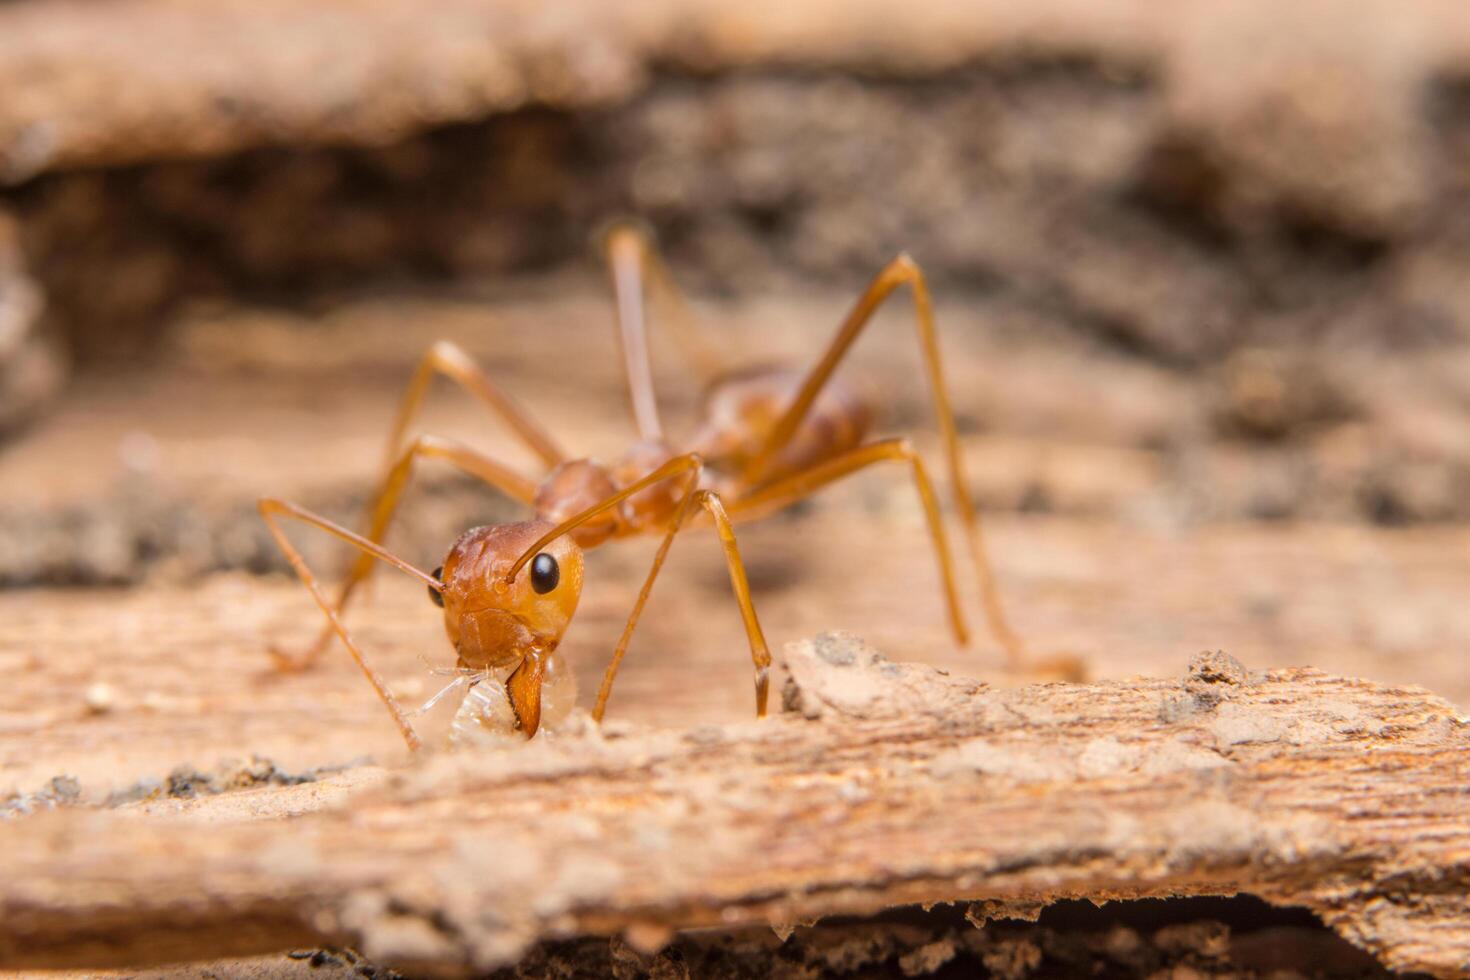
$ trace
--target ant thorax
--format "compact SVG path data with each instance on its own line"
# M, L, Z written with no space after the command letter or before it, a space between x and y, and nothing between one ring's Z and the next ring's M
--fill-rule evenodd
M678 456L674 448L662 440L637 441L621 456L608 464L592 459L578 459L562 463L550 472L538 487L534 501L538 520L557 525L646 477ZM684 489L679 480L667 480L640 490L619 504L571 531L570 537L583 548L595 547L611 538L630 536L665 527L677 509Z

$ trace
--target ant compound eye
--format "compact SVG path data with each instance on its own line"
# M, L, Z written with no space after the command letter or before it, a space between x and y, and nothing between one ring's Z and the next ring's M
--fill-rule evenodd
M540 553L533 560L531 566L531 582L534 590L539 594L548 593L557 587L560 576L559 567L554 557L546 553Z
M440 608L444 608L444 600L440 591L428 585L427 590L432 602ZM443 567L439 566L432 573L432 577L437 581L442 582L442 577Z

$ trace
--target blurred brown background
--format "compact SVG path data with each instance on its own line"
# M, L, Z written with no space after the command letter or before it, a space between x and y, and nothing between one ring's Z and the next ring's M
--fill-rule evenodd
M1470 516L1470 24L1455 3L1206 3L777 3L197 2L21 0L0 5L0 637L0 782L30 789L61 770L104 781L250 750L299 766L394 751L395 733L343 656L310 678L269 674L264 643L307 637L318 620L254 516L253 499L269 492L351 521L374 476L396 397L420 351L441 336L459 341L575 451L614 454L630 436L609 306L591 239L601 222L629 213L646 219L713 332L740 360L809 362L872 271L905 249L930 273L972 477L1012 617L1034 649L1082 655L1095 676L1177 672L1196 649L1223 647L1253 666L1299 663L1432 688L1466 705ZM891 652L1011 683L991 642L951 648L911 488L896 474L874 473L741 536L774 642L840 626ZM750 710L739 627L713 543L681 541L637 638L612 712L642 723L693 724ZM408 701L431 692L420 658L448 659L433 610L416 586L384 578L353 620ZM908 311L902 300L885 312L849 368L884 397L884 428L934 442ZM516 511L471 483L426 467L391 543L430 568L459 529ZM598 552L568 650L591 687L635 592L651 547L637 543ZM439 393L423 427L524 460L467 399ZM692 420L698 394L655 334L665 413ZM317 568L336 568L336 548L302 537Z

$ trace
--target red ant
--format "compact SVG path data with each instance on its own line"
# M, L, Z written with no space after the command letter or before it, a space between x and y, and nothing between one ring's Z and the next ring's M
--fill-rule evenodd
M433 344L410 380L389 439L386 470L361 536L284 500L263 498L258 507L273 537L329 621L315 643L297 657L272 651L282 669L305 669L319 658L335 632L382 699L411 750L422 744L407 716L345 629L341 613L379 559L422 581L443 613L462 675L477 678L509 670L505 685L517 729L530 738L543 723L543 690L559 714L573 703L572 676L556 653L575 611L583 582L582 549L636 534L664 536L603 677L591 717L601 722L619 664L675 535L700 513L712 523L720 538L754 662L757 716L766 713L770 655L754 608L731 522L770 514L870 465L891 460L909 467L926 516L954 634L961 646L969 643L940 509L924 465L905 438L863 442L873 417L869 406L834 381L833 372L882 301L901 284L911 287L922 354L958 512L969 540L988 624L1015 668L1023 661L1023 646L1004 618L963 474L953 415L943 375L929 292L919 266L905 253L890 261L867 286L816 365L803 375L783 369L726 373L707 389L704 423L685 450L678 451L664 438L651 375L643 308L645 280L659 288L678 314L681 338L697 350L684 305L646 235L634 225L618 224L603 238L638 441L613 464L571 458L453 343ZM440 458L536 510L536 520L473 528L453 543L441 567L429 574L394 556L380 545L416 459ZM455 381L502 418L542 461L547 470L539 483L460 443L421 434L404 448L405 435L436 373ZM295 518L344 540L361 550L331 602L277 523L278 516Z

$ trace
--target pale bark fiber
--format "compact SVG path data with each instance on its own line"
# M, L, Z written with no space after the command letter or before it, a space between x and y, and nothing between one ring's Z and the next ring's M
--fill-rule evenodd
M1252 675L1223 653L1199 656L1182 682L1144 680L1001 690L921 666L888 663L858 641L831 634L788 648L782 679L785 713L771 720L677 732L572 736L505 751L440 756L403 771L358 770L319 783L103 812L65 811L21 819L3 828L6 873L0 883L0 966L101 966L265 952L313 943L351 942L372 958L428 971L460 972L514 961L535 939L622 931L646 947L682 927L797 922L835 913L864 913L899 904L975 900L977 917L1068 897L1102 899L1250 892L1276 904L1303 905L1393 969L1470 976L1470 734L1452 706L1416 688L1393 688L1299 669Z

